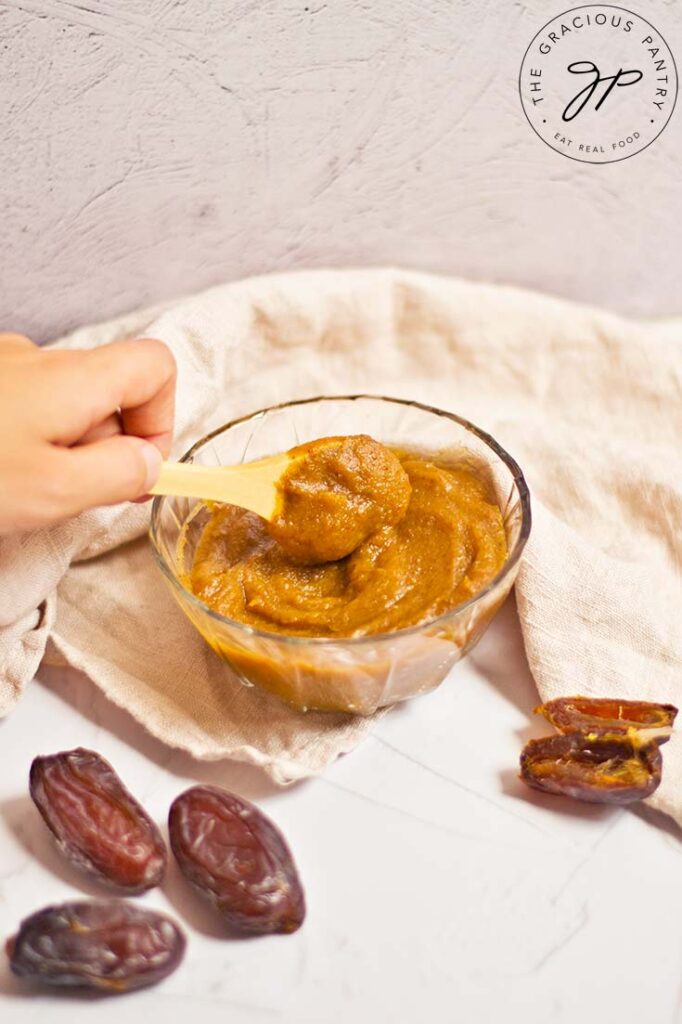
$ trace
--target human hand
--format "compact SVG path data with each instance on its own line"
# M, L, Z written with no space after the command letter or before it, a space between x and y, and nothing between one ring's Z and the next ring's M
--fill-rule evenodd
M0 334L0 534L26 531L71 517L87 508L140 498L148 492L158 475L162 458L169 454L173 428L176 368L172 353L160 340L148 339L116 342L89 350L42 350L22 335Z

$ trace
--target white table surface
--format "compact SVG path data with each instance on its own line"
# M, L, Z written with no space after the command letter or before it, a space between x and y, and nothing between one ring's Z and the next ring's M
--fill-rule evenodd
M204 765L151 739L129 716L109 704L89 681L72 672L41 671L15 712L0 724L0 933L8 936L22 917L48 903L101 893L62 861L29 798L26 779L32 756L84 744L105 755L158 822L163 822L172 798L192 781L222 784L258 802L282 827L294 851L307 892L308 918L297 935L246 940L225 939L217 922L188 889L173 864L164 887L141 898L144 904L166 910L183 923L190 943L181 969L157 988L118 998L93 1000L66 994L31 993L0 963L0 1022L10 1024L126 1020L126 1024L161 1020L227 1024L372 1022L486 1024L490 1022L628 1024L682 1022L682 903L680 834L670 822L644 807L635 812L569 804L527 792L516 779L517 756L524 740L547 730L529 714L537 698L525 663L513 605L508 604L477 648L438 692L389 713L360 748L336 763L320 778L280 791L255 769L227 762Z

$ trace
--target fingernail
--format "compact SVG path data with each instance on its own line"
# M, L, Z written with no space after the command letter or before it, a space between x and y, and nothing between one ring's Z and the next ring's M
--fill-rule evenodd
M142 455L146 465L146 470L145 491L149 491L156 482L160 473L162 458L160 451L151 443L145 442L142 446Z

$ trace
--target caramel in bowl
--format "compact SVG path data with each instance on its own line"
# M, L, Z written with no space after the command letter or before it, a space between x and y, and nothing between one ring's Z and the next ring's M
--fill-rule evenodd
M152 510L151 537L160 566L180 606L204 638L245 683L266 689L298 708L369 714L381 707L432 690L475 643L511 589L531 526L529 493L519 466L489 435L453 414L397 399L354 396L293 402L261 411L222 427L194 445L182 460L216 465L249 461L333 434L337 441L352 435L369 435L393 450L410 482L410 500L397 522L386 523L338 561L306 565L305 548L285 554L273 536L278 533L252 514L230 506L213 506L188 498L155 498Z

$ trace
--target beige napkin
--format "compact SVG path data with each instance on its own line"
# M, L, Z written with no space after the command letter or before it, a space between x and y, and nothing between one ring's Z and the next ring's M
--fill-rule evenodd
M534 495L534 530L516 587L519 615L530 665L543 699L576 692L682 702L682 330L676 322L634 324L600 312L523 291L401 271L376 269L367 271L322 271L250 279L105 325L84 328L60 342L67 347L92 346L117 337L143 333L160 337L172 347L179 365L177 455L210 428L265 405L295 397L363 391L418 399L456 411L493 433L523 465ZM201 758L231 757L261 765L280 783L312 774L358 743L373 721L318 714L299 715L268 696L239 685L193 631L167 593L145 538L149 507L128 506L86 514L53 530L0 542L0 713L8 712L37 667L50 637L49 660L65 660L86 672L114 702L128 710L156 736ZM676 738L665 749L665 780L651 803L682 821L682 741Z

